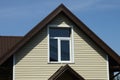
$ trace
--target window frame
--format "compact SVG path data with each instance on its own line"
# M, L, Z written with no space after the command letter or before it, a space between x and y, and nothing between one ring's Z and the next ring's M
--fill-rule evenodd
M74 48L73 35L73 27L72 26L60 25L48 25L47 29L48 37L48 63L74 63ZM71 33L70 37L50 37L49 32L50 27L51 28L71 28ZM69 55L70 59L69 61L62 61L61 58L61 49L60 51L61 47L60 44L62 40L68 40L69 42L70 56ZM50 39L57 39L58 41L58 61L50 61Z

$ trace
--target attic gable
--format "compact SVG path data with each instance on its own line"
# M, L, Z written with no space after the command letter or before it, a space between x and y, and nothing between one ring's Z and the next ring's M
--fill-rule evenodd
M0 58L0 64L1 64L5 61L17 51L22 47L30 40L39 32L49 23L53 20L54 20L57 15L62 14L63 14L69 19L76 25L77 25L79 29L83 31L86 35L88 35L89 38L93 40L93 42L99 46L99 47L105 51L107 55L111 57L120 65L120 59L118 55L109 47L98 37L84 24L74 15L62 4L57 8L42 21L36 26L28 33L27 33L21 41L22 42L20 42L16 45L17 46L9 50L6 54L9 54L4 57Z

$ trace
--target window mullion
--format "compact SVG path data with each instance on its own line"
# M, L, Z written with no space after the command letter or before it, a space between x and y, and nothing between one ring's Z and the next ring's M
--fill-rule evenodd
M60 38L58 38L58 62L61 62L61 51L60 48L61 50L60 46L61 47L60 43L61 45Z
M71 40L69 40L69 43L70 47L69 45L70 53L70 61L72 61L72 49Z

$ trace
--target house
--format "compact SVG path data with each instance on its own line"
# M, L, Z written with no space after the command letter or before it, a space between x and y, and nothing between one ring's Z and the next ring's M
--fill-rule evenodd
M115 77L114 72L120 72L120 59L119 55L115 52L107 45L93 32L83 23L71 12L62 4L59 6L50 14L42 21L29 32L24 36L0 36L0 80L111 80Z

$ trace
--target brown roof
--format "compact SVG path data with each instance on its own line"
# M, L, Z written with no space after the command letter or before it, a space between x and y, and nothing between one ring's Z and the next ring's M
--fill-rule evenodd
M0 36L0 58L4 56L5 54L6 56L6 52L10 50L16 43L22 39L22 37L20 36Z
M94 41L95 44L96 42L96 46L97 45L106 52L106 54L115 60L118 65L120 65L120 59L119 55L115 52L107 45L96 35L83 23L74 15L62 4L58 7L50 14L42 21L36 26L27 34L23 37L25 38L22 38L21 42L17 43L15 47L11 49L5 54L8 54L3 56L5 57L0 57L0 64L1 64L5 61L12 55L22 47L32 38L40 31L44 28L42 27L44 27L58 15L61 13L62 13L77 25L79 29L83 31L89 38Z
M63 76L68 76L72 78L72 79L69 80L86 80L74 70L67 64L65 66L61 66L48 80L67 80L65 79L64 78ZM66 74L67 74L68 75L66 75Z

